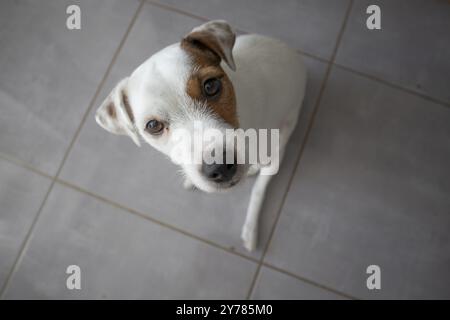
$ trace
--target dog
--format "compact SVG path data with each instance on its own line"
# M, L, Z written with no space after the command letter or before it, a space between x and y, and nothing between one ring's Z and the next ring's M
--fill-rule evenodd
M281 162L288 140L296 125L304 97L307 75L306 69L299 53L278 40L254 34L236 36L229 24L221 19L202 24L195 28L178 42L163 49L153 55L136 69L132 74L119 82L97 110L95 117L98 124L112 134L127 135L140 147L141 139L166 155L170 155L173 161L180 165L185 176L184 186L188 188L195 187L206 192L217 192L231 188L248 176L258 174L252 189L241 236L245 248L250 251L256 248L257 242L258 220L266 189L273 175L264 173L272 164L251 163L238 163L235 156L222 162L204 163L189 163L180 159L195 152L187 142L182 144L186 148L176 156L172 156L175 145L174 133L181 129L189 133L194 132L194 122L200 123L205 127L221 131L243 129L279 129L278 157ZM233 152L225 147L223 156ZM243 152L234 149L239 155Z

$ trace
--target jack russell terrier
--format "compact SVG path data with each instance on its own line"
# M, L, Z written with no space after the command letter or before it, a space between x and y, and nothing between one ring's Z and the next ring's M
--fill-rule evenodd
M180 128L193 133L193 122L199 122L206 128L213 128L220 131L240 129L279 129L278 156L280 163L288 140L295 127L304 96L307 72L300 55L280 41L259 35L243 35L236 38L231 28L225 21L217 20L208 22L195 28L180 41L163 49L152 56L127 77L118 83L96 112L96 120L99 125L111 133L129 136L140 147L140 138L164 154L172 156L172 160L180 163L185 177L185 187L196 187L206 192L215 192L230 188L249 175L258 174L251 193L250 200L241 236L247 251L255 249L257 242L258 219L267 186L273 175L263 173L273 164L254 163L250 165L239 163L234 155L226 161L209 163L203 162L194 164L174 158L172 152L176 144L174 132ZM184 152L179 153L179 157L199 152L187 145ZM224 157L231 151L224 147Z

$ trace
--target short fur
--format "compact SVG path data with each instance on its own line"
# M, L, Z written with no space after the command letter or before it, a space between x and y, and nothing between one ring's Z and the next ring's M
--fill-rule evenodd
M295 127L305 92L306 78L306 69L299 54L280 41L257 35L244 35L236 38L231 28L225 21L218 20L206 23L194 29L178 43L168 46L152 56L140 66L128 77L122 80L100 106L96 114L96 120L105 129L115 134L129 135L137 145L143 140L165 154L170 155L175 145L173 132L178 128L196 134L193 125L194 121L200 121L205 128L213 128L223 131L231 128L280 129L280 162L284 153L287 142ZM251 193L249 205L241 236L247 249L252 250L256 247L257 241L258 218L267 186L273 176L264 174L265 167L260 165L240 165L230 182L218 183L206 179L202 173L201 164L187 164L182 160L192 155L192 148L186 148L186 152L180 154L178 159L171 159L180 164L186 176L185 186L194 186L206 192L215 192L230 188L242 180L246 175L259 173ZM202 91L203 82L210 77L220 78L222 82L222 92L216 99L206 99ZM164 130L156 136L149 133L146 127L147 122L154 119L164 123Z

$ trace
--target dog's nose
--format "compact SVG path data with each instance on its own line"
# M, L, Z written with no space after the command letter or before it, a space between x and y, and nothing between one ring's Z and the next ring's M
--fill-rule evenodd
M226 182L232 179L237 170L237 166L235 163L227 164L215 164L217 163L209 164L203 163L202 166L202 171L205 176L206 177L210 180L218 183L225 182Z

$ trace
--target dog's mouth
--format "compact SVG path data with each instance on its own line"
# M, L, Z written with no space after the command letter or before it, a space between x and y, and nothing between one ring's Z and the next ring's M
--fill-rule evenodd
M234 178L229 181L225 182L215 183L216 189L218 189L218 191L230 189L237 185L242 181L241 177L232 177Z
M245 177L250 164L246 162L246 154L245 143L242 147L236 140L233 132L230 136L219 131L216 136L209 137L204 135L198 137L201 143L197 150L195 146L183 150L185 154L182 158L192 160L181 164L187 179L198 189L207 192L219 192L227 190L237 186L240 182ZM186 143L190 147L192 144ZM194 142L196 141L194 136Z

